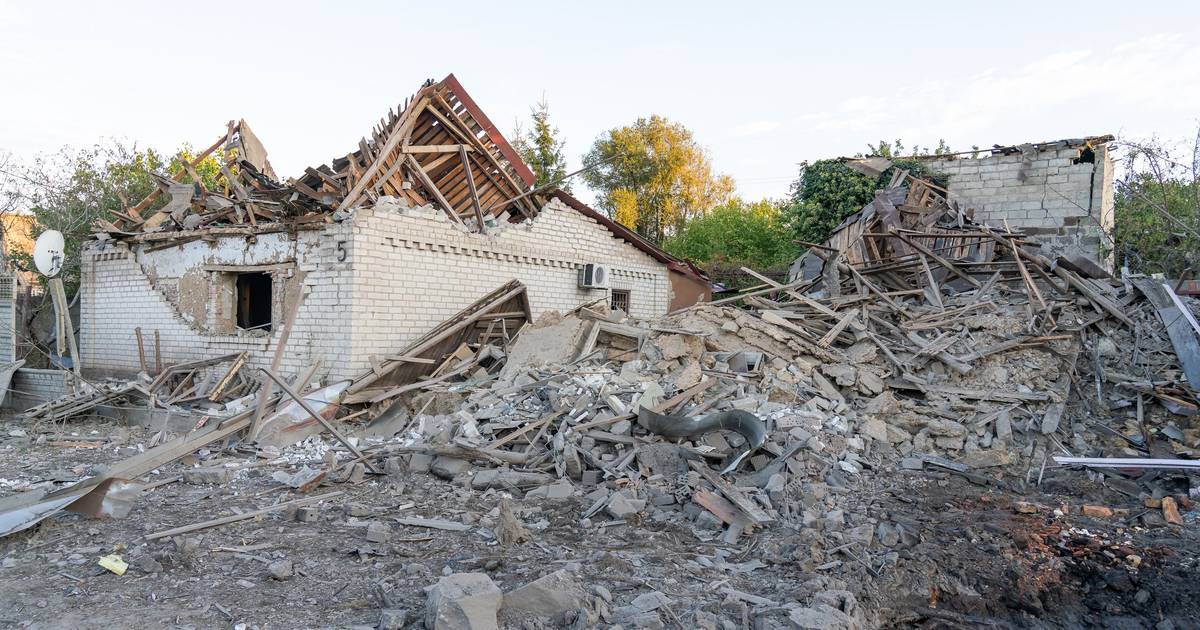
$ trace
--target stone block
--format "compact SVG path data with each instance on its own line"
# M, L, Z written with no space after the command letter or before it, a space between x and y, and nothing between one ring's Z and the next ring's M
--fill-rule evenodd
M587 595L574 575L564 570L558 570L507 593L503 597L501 612L555 618L564 613L584 607Z
M494 630L498 628L497 614L502 604L503 595L500 589L485 573L456 573L442 578L428 592L424 625L427 630Z

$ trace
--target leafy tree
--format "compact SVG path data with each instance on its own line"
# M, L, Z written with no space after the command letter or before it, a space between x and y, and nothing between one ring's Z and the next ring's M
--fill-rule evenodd
M824 241L844 218L858 211L873 198L877 185L877 181L851 169L839 160L818 160L813 162L801 162L799 176L790 186L791 197L785 211L796 235L800 240L817 243Z
M765 199L750 203L734 198L687 223L677 234L667 239L663 244L664 248L674 255L704 265L745 266L758 269L764 269L790 263L798 253L798 248L792 243L793 233L783 221L780 203Z
M876 179L850 169L842 160L835 159L801 163L798 178L791 183L790 198L783 211L797 238L804 241L822 243L846 217L860 210L874 198L875 191L884 188L890 181L897 169L907 170L912 176L931 180L935 184L945 186L947 182L945 175L930 171L927 160L915 159L921 147L915 146L908 157L898 157L906 151L902 142L898 139L891 143L882 140L876 145L867 144L871 154L889 158L894 164ZM944 141L940 141L933 155L941 155L953 152Z
M729 200L735 186L731 177L714 173L707 153L686 127L655 114L649 118L640 118L631 125L612 129L597 139L583 160L585 164L598 165L583 175L586 182L597 191L597 204L612 217L653 242L660 243L667 236L678 232L688 221Z
M1200 133L1188 148L1174 147L1156 139L1143 142L1125 141L1124 176L1116 182L1113 242L1117 264L1142 273L1161 273L1173 277L1200 271Z
M559 136L559 130L549 122L548 104L543 97L531 111L531 128L527 131L523 131L519 123L514 134L514 147L523 161L530 167L536 177L535 185L539 187L561 180L567 173L564 153L565 143ZM561 182L558 186L570 193L570 182Z
M80 248L91 236L93 223L97 218L111 220L114 213L125 214L125 209L136 204L157 188L149 172L170 176L181 168L183 160L192 160L195 153L187 144L171 158L151 149L140 149L114 141L110 143L82 149L65 148L52 156L39 156L27 165L8 169L6 196L17 201L17 206L35 216L34 238L47 229L56 229L64 234L66 245L63 279L69 286L76 286L79 280ZM197 174L207 188L222 190L224 181L219 171L225 156L211 155L196 167ZM13 252L9 255L21 268L33 268L29 254ZM148 216L167 202L163 195L142 216ZM191 178L186 176L182 181L192 184Z

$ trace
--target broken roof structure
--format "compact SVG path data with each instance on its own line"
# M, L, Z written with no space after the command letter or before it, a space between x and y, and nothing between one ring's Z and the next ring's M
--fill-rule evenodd
M928 173L936 174L945 187L936 187L946 200L961 207L966 216L980 223L1037 237L1045 252L1070 258L1086 257L1099 262L1111 271L1115 210L1114 166L1109 145L1115 139L1111 134L1005 146L995 145L990 149L902 158L906 160L920 160ZM893 165L893 161L878 155L864 158L840 158L849 167L870 177L877 177ZM834 237L856 220L852 216L838 228Z
M266 149L244 120L228 123L226 132L171 179L159 177L160 188L141 202L107 220L97 221L96 232L118 238L153 232L169 232L221 226L257 226L260 221L300 224L328 219L332 212L370 205L387 195L415 207L430 205L438 208L452 221L480 234L503 221L515 223L536 217L550 199L555 198L604 226L613 234L695 282L706 285L703 273L695 266L673 256L553 185L534 187L536 177L452 73L438 82L429 81L371 129L369 138L360 139L356 149L324 166L306 168L303 176L281 182L268 161ZM201 185L179 184L186 175L199 182L195 167L219 149L236 155L236 169L223 168L230 191L207 190ZM169 201L147 217L142 214L165 193Z

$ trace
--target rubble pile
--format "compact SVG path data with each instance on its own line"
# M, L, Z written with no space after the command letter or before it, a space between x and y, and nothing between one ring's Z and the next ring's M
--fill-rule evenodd
M171 365L159 370L153 378L143 370L134 381L82 381L75 393L49 401L24 411L27 420L62 420L93 412L99 405L137 405L152 409L177 412L203 418L207 413L216 416L232 415L250 406L260 383L242 369L246 367L247 353L243 352L203 360Z
M472 488L528 491L534 498L580 491L591 501L582 518L605 524L639 516L678 520L668 512L682 510L700 536L735 540L747 530L779 520L802 527L828 516L794 499L810 484L847 488L867 474L935 470L993 484L1039 481L1054 456L1192 456L1200 435L1174 423L1196 411L1196 389L1172 350L1166 324L1147 296L1162 287L1151 278L1084 277L1095 265L1041 259L1022 235L977 225L923 181L914 180L909 188L891 187L841 228L881 242L845 250L872 253L855 265L829 247L812 248L825 258L820 272L785 285L771 281L723 304L701 305L649 322L633 322L621 313L586 307L565 317L547 313L507 347L508 362L501 371L462 383L432 385L386 415L407 418L394 443L364 448L367 456L424 458L418 466L450 478L469 476ZM1170 476L1143 480L1145 492L1186 496L1194 483ZM481 464L510 470L479 471ZM734 472L729 483L716 472Z
M1083 466L1087 472L1063 472L1143 502L1143 511L1018 501L1008 510L1033 527L1016 546L1039 560L1025 567L1042 588L1049 570L1094 555L1107 566L1106 580L1146 603L1128 576L1161 550L1137 547L1123 525L1111 539L1072 525L1066 518L1113 519L1141 528L1195 524L1200 480L1195 474L1200 357L1188 345L1196 309L1160 278L1109 275L1089 260L1045 259L1028 236L977 224L932 185L902 173L823 245L813 245L787 284L766 279L739 295L641 322L598 302L534 319L522 284L505 284L350 382L316 384L311 374L256 380L239 376L243 356L170 367L151 380L107 387L30 410L29 418L63 420L119 396L142 396L148 406L201 405L214 416L208 423L63 488L49 487L2 500L0 531L14 534L65 508L93 516L130 513L140 478L183 458L185 484L237 485L242 468L266 466L277 501L267 507L168 528L143 528L142 541L160 541L283 512L301 523L317 523L334 498L388 480L397 504L346 502L338 522L358 558L387 556L388 550L455 534L501 551L444 569L440 578L404 569L384 582L428 585L423 615L399 607L380 594L381 627L401 627L420 616L426 628L495 628L500 620L545 619L585 628L602 621L627 627L734 627L730 609L800 628L865 627L873 617L859 605L865 581L888 579L930 599L923 618L969 625L970 619L936 611L940 591L960 602L982 598L968 582L926 568L941 542L927 537L934 524L953 540L986 538L987 532L961 532L971 515L930 494L925 524L896 506L920 501L902 489L961 478L988 491L1033 493L1059 465ZM584 588L570 559L503 592L489 577L522 552L557 557L539 538L567 526L607 546L579 556L624 576L636 570L616 544L631 531L705 549L672 566L722 575L691 591L696 598L721 602L677 615L665 590L633 582L639 594L616 598L602 585ZM780 568L774 591L747 592L748 574ZM273 580L292 580L296 568L279 558L269 564ZM398 537L394 526L434 533L427 537ZM227 459L250 456L262 461L237 467ZM1045 602L1010 603L1036 613Z

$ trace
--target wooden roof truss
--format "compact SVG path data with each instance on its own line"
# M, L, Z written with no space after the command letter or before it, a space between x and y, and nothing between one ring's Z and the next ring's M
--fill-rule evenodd
M332 168L321 171L309 169L299 183L319 194L344 194L336 208L347 209L366 201L372 202L382 195L391 195L416 206L435 204L452 220L476 231L485 231L487 222L507 216L512 221L536 215L539 207L537 199L524 193L531 187L523 164L514 165L510 147L471 103L452 76L441 82L427 85L410 98L398 112L391 112L372 129L371 136L360 141L357 150L335 161Z

